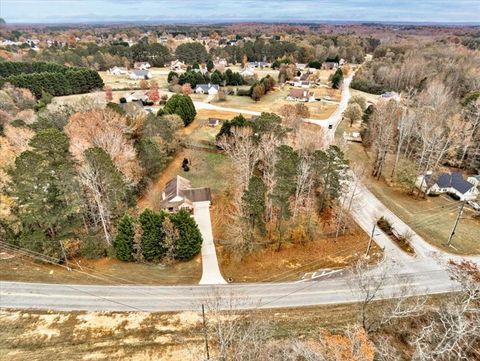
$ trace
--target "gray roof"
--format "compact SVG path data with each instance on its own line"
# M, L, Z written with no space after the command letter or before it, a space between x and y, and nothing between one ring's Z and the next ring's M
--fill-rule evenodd
M213 89L219 90L219 85L213 84L197 84L196 89L199 88L201 88L203 91L208 92L210 88L215 88Z
M131 72L137 76L147 76L149 73L149 71L147 70L134 70Z
M447 188L451 187L463 194L470 190L474 185L464 179L462 173L454 172L450 174L446 173L441 174L437 179L436 184L441 188Z

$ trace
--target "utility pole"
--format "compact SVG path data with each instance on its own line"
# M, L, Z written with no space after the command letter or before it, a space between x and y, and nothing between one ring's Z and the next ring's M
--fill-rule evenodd
M463 213L463 209L465 205L466 201L467 200L464 200L461 205L457 214L457 216L453 227L448 240L447 245L448 246L450 246L456 231L457 226L461 217Z
M209 353L208 337L208 333L207 329L205 313L204 304L202 304L202 314L203 320L204 334L205 342L206 356L206 360L210 360Z
M374 223L372 231L370 237L366 253L366 256L368 256L370 251L373 238L376 227L376 223Z

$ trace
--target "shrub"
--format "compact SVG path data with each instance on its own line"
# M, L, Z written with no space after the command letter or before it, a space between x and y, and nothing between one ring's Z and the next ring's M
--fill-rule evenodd
M129 215L125 215L119 222L117 230L117 234L114 240L113 245L114 250L116 258L122 261L132 261L133 257L135 232L135 226L133 218Z

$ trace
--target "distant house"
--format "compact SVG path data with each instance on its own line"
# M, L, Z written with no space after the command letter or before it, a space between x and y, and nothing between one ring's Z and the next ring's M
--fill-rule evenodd
M197 84L195 91L196 94L205 94L214 95L218 94L219 89L219 85L208 83L210 84Z
M338 68L339 67L339 63L335 62L325 62L323 63L322 64L322 69L325 70L333 70Z
M302 70L306 69L307 65L308 64L300 63L296 63L295 66L296 64L296 69L298 70Z
M129 77L130 79L135 80L146 79L150 79L152 76L149 70L134 70L130 72Z
M386 92L382 94L381 95L381 99L384 100L388 101L389 100L394 100L398 102L401 100L401 95L397 93L392 91L393 92Z
M215 127L219 125L220 121L218 118L209 118L208 121L208 126L213 127Z
M134 64L134 68L140 70L146 70L150 68L152 66L147 62L135 62Z
M124 67L120 67L114 66L107 71L109 74L117 76L126 75L128 74L128 69Z
M287 100L293 101L308 102L314 102L315 98L313 92L303 89L291 89L289 95L287 96Z
M434 194L447 193L457 195L460 201L473 200L477 198L480 192L474 184L464 179L463 175L457 172L447 173L443 173L439 175L435 182L432 183L432 175L430 171L425 176L421 176L417 178L416 186L420 188L424 191L428 194Z
M249 67L245 67L241 69L240 68L239 74L243 77L253 77L255 75L254 68Z
M211 192L210 188L203 187L199 188L192 188L190 181L180 176L176 176L167 183L162 193L161 197L160 208L172 213L182 209L186 209L191 212L192 212L196 205L200 205L211 204Z
M339 60L339 65L342 66L346 64L345 58L344 60L343 58Z
M220 66L227 67L228 65L228 61L226 59L222 58L217 58L217 59L214 63L215 66Z
M170 70L174 71L178 71L182 70L186 68L186 65L182 62L178 60L174 60L176 61L172 61L172 63L170 65Z
M267 66L267 64L266 62L258 61L254 61L256 62L251 62L247 63L247 66L253 68L262 68Z
M126 101L129 102L136 102L141 101L145 102L148 101L149 98L146 92L147 91L135 91L125 96Z

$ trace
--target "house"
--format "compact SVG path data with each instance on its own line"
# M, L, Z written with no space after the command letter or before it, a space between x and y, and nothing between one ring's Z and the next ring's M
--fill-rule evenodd
M115 66L111 68L110 68L107 72L112 75L118 76L123 75L127 75L128 73L128 69L124 67L119 67Z
M220 66L227 67L228 65L228 61L226 59L222 58L217 58L217 59L214 63L215 66Z
M203 187L199 188L192 188L190 181L180 176L176 176L167 183L162 193L161 197L160 208L172 213L182 209L186 209L192 213L196 205L211 205L211 192L210 188Z
M333 70L338 68L339 67L339 63L335 62L324 62L323 64L322 62L322 67L320 67L324 70Z
M254 69L249 67L245 67L241 69L240 68L239 74L243 77L253 77L255 74Z
M149 70L135 70L130 72L129 77L130 79L135 80L146 79L150 79L152 76Z
M220 121L218 118L209 118L208 121L208 126L213 127L215 127L219 125Z
M205 94L214 95L218 94L219 89L219 85L208 83L210 84L197 84L195 91L196 94Z
M152 66L147 62L135 62L134 64L134 68L140 70L146 70L150 68Z
M480 187L480 175L474 175L476 176L471 176L467 178L467 181L471 183L476 187Z
M431 172L429 172L423 177L421 176L417 178L416 185L423 190L427 189L426 194L434 194L447 193L456 195L461 201L472 200L476 199L480 192L472 183L464 179L463 174L456 172L440 174L434 183L430 186L432 178Z
M388 101L390 100L394 100L398 102L402 99L401 98L400 94L397 93L392 91L393 92L386 92L382 94L381 95L381 99L384 100Z
M186 68L186 65L182 62L178 60L174 60L176 61L172 61L172 63L170 65L170 70L174 71L178 71L182 70Z
M140 90L131 93L125 96L126 101L129 102L136 102L141 101L145 102L149 100L149 98L146 91L140 91Z
M287 96L287 100L305 102L314 102L315 98L313 92L309 92L308 90L302 89L291 89L289 95Z
M254 61L256 62L251 62L247 63L247 66L253 68L262 68L267 66L269 65L265 62L259 61Z
M300 63L296 63L295 66L296 64L296 69L301 71L302 70L306 69L307 65L308 64Z
M346 63L345 59L341 58L339 61L339 65L342 66L346 64Z

